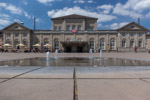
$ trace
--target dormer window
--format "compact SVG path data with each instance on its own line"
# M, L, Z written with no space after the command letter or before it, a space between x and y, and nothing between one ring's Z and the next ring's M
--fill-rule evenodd
M19 28L17 27L19 26L15 26L15 29Z
M130 28L135 28L135 26L130 26Z

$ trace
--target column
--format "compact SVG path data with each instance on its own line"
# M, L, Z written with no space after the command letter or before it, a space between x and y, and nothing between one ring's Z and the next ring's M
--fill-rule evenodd
M85 19L83 19L82 28L82 30L85 30Z

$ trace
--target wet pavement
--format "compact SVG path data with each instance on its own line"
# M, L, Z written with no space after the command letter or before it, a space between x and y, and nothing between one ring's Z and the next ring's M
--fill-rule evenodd
M58 79L13 79L8 82L2 83L0 85L0 100L73 100L73 80L71 79L62 79L64 80Z
M74 94L74 85L73 74L74 70L73 66L71 67L44 67L40 66L30 67L16 67L0 66L0 100L73 100ZM94 66L92 67L76 67L77 87L78 100L149 100L150 96L150 66L120 67L122 66L116 67L100 67ZM14 58L17 59L24 58L43 57L46 55L42 54L13 54L0 54L0 60L9 60ZM119 57L133 59L146 60L150 59L150 56L145 53L137 54L132 53L127 55L128 54L116 54L110 53L112 54L104 54L104 56ZM79 56L84 57L88 54L62 54L59 56L70 56L70 57L74 56L79 57Z

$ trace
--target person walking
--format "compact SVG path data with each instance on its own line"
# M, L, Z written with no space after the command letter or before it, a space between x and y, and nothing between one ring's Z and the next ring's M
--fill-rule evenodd
M137 54L137 46L136 47L135 45L134 50Z

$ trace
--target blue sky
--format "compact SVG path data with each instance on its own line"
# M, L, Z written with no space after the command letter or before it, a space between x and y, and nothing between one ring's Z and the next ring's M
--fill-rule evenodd
M98 29L116 29L125 25L133 21L137 22L138 17L142 18L141 19L141 25L142 25L147 28L150 29L150 0L0 0L0 29L1 29L9 25L14 22L24 22L25 26L31 29L33 29L33 17L36 17L36 29L47 29L45 30L51 29L51 18L56 17L72 14L79 14L81 15L94 17L98 18Z

